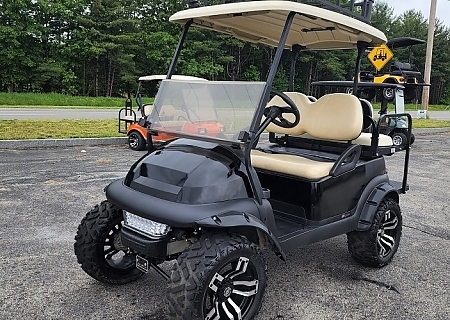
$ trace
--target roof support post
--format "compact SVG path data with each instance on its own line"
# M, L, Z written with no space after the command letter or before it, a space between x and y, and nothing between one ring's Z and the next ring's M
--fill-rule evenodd
M356 64L355 67L354 75L353 82L354 80L353 87L353 95L357 96L359 77L360 68L362 56L367 48L368 47L368 43L360 41L357 42L357 47L358 51Z
M193 22L192 18L184 25L181 36L180 37L172 60L167 74L166 79L170 79L174 73L176 68L177 61L183 46L189 28Z
M295 91L294 90L294 86L295 70L297 60L299 55L302 48L303 47L297 44L292 46L292 57L290 71L289 82L289 86L288 90L291 92Z

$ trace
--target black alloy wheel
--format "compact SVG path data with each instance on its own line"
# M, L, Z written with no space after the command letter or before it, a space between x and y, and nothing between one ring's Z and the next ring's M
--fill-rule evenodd
M145 149L146 145L146 141L142 135L138 132L136 131L132 131L128 136L128 142L130 149L137 151L141 151Z
M211 234L204 237L183 252L177 260L171 275L168 291L169 309L170 316L174 319L202 319L206 320L233 319L248 320L253 319L259 311L267 280L265 272L265 265L259 253L258 246L237 235L219 234Z
M347 234L348 244L348 248L351 255L356 261L366 266L375 267L382 267L388 264L392 259L398 248L400 241L402 229L402 217L400 208L397 202L389 198L385 198L380 204L374 217L373 222L369 230L365 231L354 231Z

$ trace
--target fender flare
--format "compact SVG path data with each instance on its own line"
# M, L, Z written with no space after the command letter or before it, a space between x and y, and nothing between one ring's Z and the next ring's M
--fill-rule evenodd
M129 136L132 132L136 132L142 136L146 141L147 139L147 129L139 126L134 126L136 127L133 127L127 131L126 135Z
M243 212L239 212L233 211L211 216L194 222L200 226L205 228L226 229L230 229L234 228L239 227L251 228L256 230L260 241L266 239L261 239L261 231L266 238L267 238L272 250L284 261L286 260L286 256L280 244L275 236L260 219L250 214ZM245 234L241 234L245 236Z
M376 212L382 200L386 198L391 198L398 202L399 200L399 195L397 190L387 181L376 185L374 189L370 182L363 193L370 190L367 188L373 188L368 197L366 199L363 204L358 223L355 231L367 231L371 226ZM361 202L357 205L359 206Z

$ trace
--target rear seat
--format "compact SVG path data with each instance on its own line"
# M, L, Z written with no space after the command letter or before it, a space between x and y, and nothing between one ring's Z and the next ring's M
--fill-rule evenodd
M351 94L336 93L325 95L315 102L311 102L306 95L294 92L286 92L297 106L300 112L300 122L293 128L282 128L272 123L266 128L270 132L284 134L312 139L332 141L349 144L364 145L371 146L371 133L361 133L363 126L363 113L359 99ZM251 154L252 165L257 168L293 175L310 179L319 179L329 175L336 162L332 161L308 159L301 156L277 153L269 153L253 150ZM276 96L267 105L285 106L286 104L280 97ZM380 143L392 145L392 138L380 136ZM287 119L293 120L293 114L284 114Z

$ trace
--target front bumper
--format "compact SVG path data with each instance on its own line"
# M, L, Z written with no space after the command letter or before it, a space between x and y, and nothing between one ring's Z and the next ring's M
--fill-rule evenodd
M153 239L142 235L130 229L123 227L121 231L121 240L123 245L133 250L139 254L152 258L157 259L165 259L167 254L167 237L157 239Z

